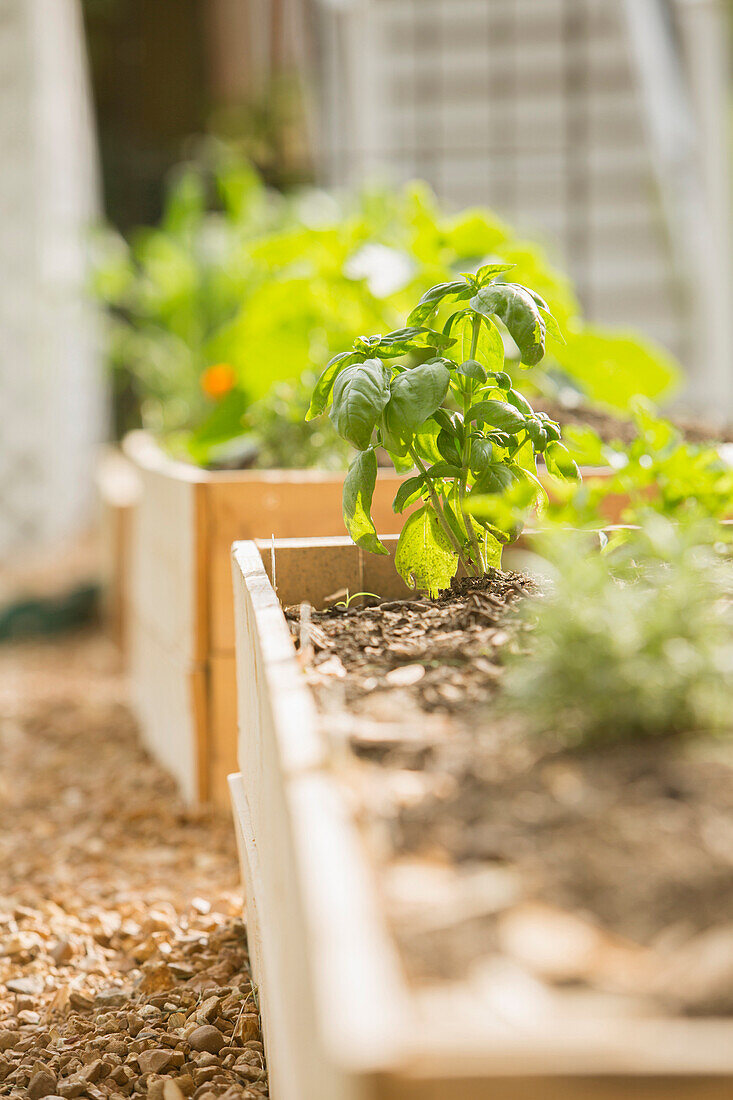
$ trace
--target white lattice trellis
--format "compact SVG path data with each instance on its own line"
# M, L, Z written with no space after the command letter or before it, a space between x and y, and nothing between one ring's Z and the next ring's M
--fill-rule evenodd
M698 378L697 392L709 413L733 412L730 350L723 348L713 377L710 348L699 336L711 329L709 311L699 307L731 290L712 254L727 249L722 214L712 218L703 197L705 171L694 107L701 76L686 61L673 24L677 7L706 9L709 23L725 41L719 0L557 0L319 0L318 36L323 89L321 100L321 162L327 182L354 183L371 174L426 178L445 201L454 206L488 203L530 235L546 240L574 277L588 315L601 323L641 329L681 356ZM717 143L709 133L707 144L718 156L707 177L716 176L718 190L726 188L722 122ZM709 52L701 68L719 80L720 60ZM705 232L705 255L696 243Z
M95 161L80 14L75 0L0 0L0 381L0 563L7 564L44 551L88 520L92 498L93 456L103 425L103 382L96 353L94 317L85 299L85 256L87 235L97 212Z

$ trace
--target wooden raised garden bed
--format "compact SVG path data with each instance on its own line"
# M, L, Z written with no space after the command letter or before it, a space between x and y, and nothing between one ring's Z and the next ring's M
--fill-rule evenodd
M273 1095L293 1100L652 1100L720 1100L733 1094L733 1023L726 1019L693 1019L650 1013L534 1011L532 989L495 986L493 976L480 988L466 980L421 983L411 979L388 913L372 835L357 822L357 800L344 748L329 735L294 648L291 631L272 583L271 551L263 545L245 541L233 549L236 620L240 773L229 778L245 882L250 949L258 983ZM303 539L274 546L276 584L284 605L307 601L317 606L333 585L369 590L390 601L408 595L388 561L363 555L345 539L319 543Z
M343 475L311 470L287 470L212 472L170 459L146 433L132 432L122 447L139 480L140 490L127 551L127 590L126 630L133 703L149 750L174 774L187 800L229 806L226 776L236 768L236 725L234 627L231 588L230 549L234 539L334 535L343 533L342 494ZM391 505L400 477L384 470L374 496L373 514L382 531L400 527Z
M134 432L124 440L123 451L139 490L134 511L112 511L119 524L117 561L120 568L109 589L119 607L117 633L124 636L133 702L148 748L174 775L188 801L228 806L227 775L236 769L236 723L234 629L229 554L234 540L343 536L342 474L304 470L209 471L169 458L146 432ZM373 495L372 514L379 531L399 531L404 517L393 514L392 501L402 475L382 469ZM333 587L324 589L322 598L341 587L336 576ZM370 587L364 583L352 591Z

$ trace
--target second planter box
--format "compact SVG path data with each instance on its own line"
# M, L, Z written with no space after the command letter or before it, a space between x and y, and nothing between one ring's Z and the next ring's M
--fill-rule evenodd
M128 549L128 609L127 632L132 699L147 747L176 778L187 801L229 807L226 774L236 770L236 712L234 624L231 590L230 548L235 539L343 535L342 502L343 475L313 470L281 470L212 472L170 459L146 433L136 432L126 438L123 448L141 483ZM379 531L399 530L400 520L392 511L392 501L401 477L383 470L374 495L373 514Z

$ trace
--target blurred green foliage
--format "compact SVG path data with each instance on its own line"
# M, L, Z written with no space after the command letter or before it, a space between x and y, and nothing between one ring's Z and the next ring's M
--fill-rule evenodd
M553 581L544 597L526 601L522 612L529 626L526 648L510 657L505 682L504 702L530 729L553 739L561 746L602 744L634 737L655 737L730 729L733 710L733 567L729 546L721 542L725 530L711 522L678 523L654 513L642 518L642 529L617 536L604 553L592 552L578 533L555 533L543 550L554 564Z
M160 226L133 232L129 241L110 231L99 235L94 283L96 293L107 306L110 356L117 394L130 396L143 424L180 455L205 465L241 451L244 462L331 465L342 459L318 425L302 426L294 415L305 389L297 381L359 336L393 330L414 301L430 286L493 260L516 264L512 278L537 288L568 338L530 377L544 393L568 384L598 403L624 409L632 392L658 396L675 386L676 369L667 356L636 341L585 327L569 280L554 269L541 249L520 239L490 211L474 208L446 217L425 185L415 183L398 190L376 187L342 197L309 188L285 195L266 187L256 170L225 147L217 146L198 161L181 167L170 186ZM235 379L230 393L207 391L207 371L223 364ZM508 369L518 365L518 353L507 335ZM128 399L119 422L120 431L132 425Z
M602 479L586 478L583 483L558 486L548 510L548 519L575 527L598 528L609 518L608 502L617 498L622 505L620 518L624 523L637 524L641 516L652 510L672 519L689 521L697 517L720 519L733 518L733 469L724 452L714 445L688 442L675 426L659 414L649 402L636 397L630 404L637 435L630 444L604 443L593 430L570 427L565 430L566 444L577 463L586 467L611 467L611 475Z

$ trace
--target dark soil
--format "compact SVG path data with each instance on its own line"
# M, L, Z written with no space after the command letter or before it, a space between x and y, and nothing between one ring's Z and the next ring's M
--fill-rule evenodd
M624 745L581 753L557 750L550 742L525 737L517 720L501 715L495 703L503 652L520 642L513 605L532 585L519 575L495 573L481 581L464 581L438 600L419 599L360 610L313 612L305 664L329 733L348 747L342 775L353 790L407 973L415 983L472 979L501 966L559 995L584 995L627 1011L733 1015L733 750L723 741L671 739L665 743ZM303 630L292 612L292 630L299 638Z

